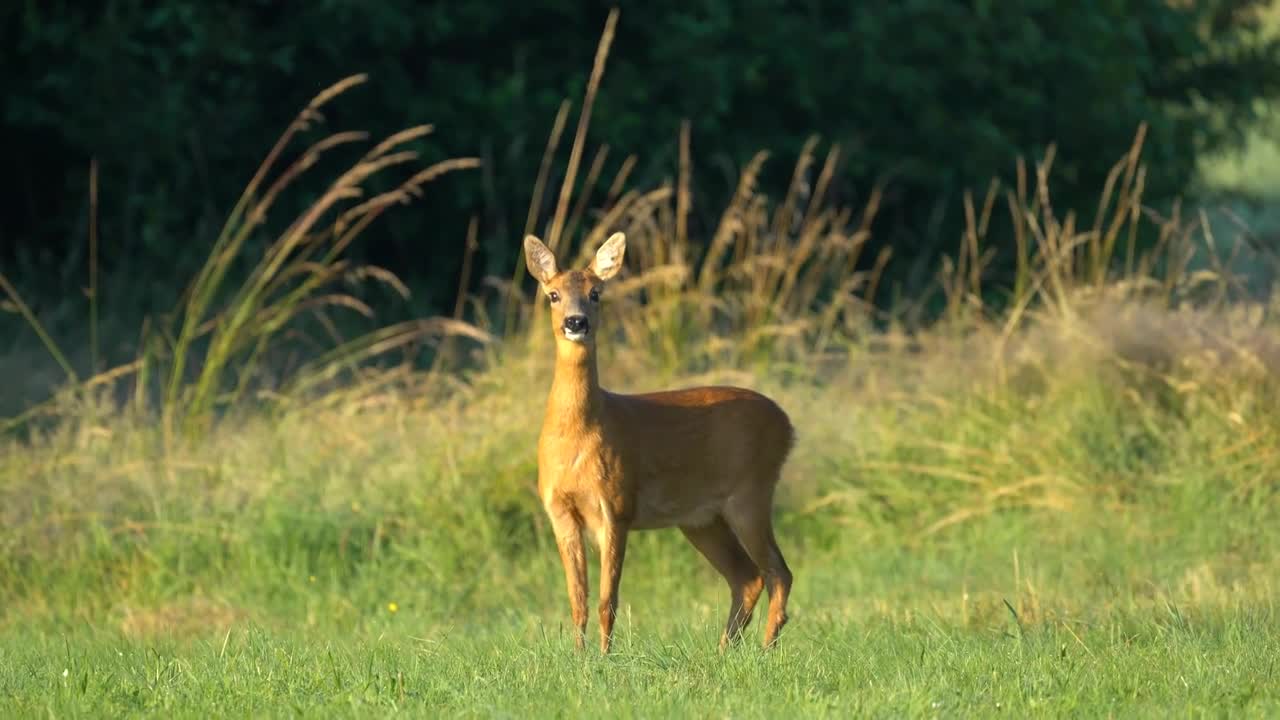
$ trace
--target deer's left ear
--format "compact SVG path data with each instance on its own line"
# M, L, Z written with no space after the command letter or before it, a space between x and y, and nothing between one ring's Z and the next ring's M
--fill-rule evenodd
M524 246L527 268L530 273L539 283L544 284L550 281L558 272L556 261L553 253L536 237L532 235L527 235L524 241Z
M591 266L592 272L602 280L608 280L615 276L621 270L625 251L625 234L618 232L612 235L602 245L597 252Z

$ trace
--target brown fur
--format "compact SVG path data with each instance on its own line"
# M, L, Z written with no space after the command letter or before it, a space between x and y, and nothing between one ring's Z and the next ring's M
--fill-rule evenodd
M590 296L620 269L626 239L618 232L601 247L590 269L559 271L549 250L533 236L525 239L527 266L552 302L551 315L556 344L556 364L538 448L539 494L552 524L565 571L577 645L584 645L587 619L587 570L581 534L587 531L600 549L601 567L599 615L602 651L609 650L628 533L633 530L679 527L690 542L725 578L731 590L731 606L720 648L736 640L747 624L762 590L769 590L769 616L763 644L771 647L787 619L786 602L793 580L772 530L772 502L781 470L794 442L794 431L786 413L769 398L750 390L732 387L705 387L631 395L616 394L599 387L595 343L599 330L599 300ZM565 331L566 316L584 315L589 329L584 338L572 339Z

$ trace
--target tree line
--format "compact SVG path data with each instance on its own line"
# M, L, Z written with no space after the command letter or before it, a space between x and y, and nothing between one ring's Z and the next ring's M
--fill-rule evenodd
M319 89L354 72L368 73L372 81L326 112L328 129L366 129L376 136L418 123L434 123L436 131L414 145L426 161L465 155L483 158L483 170L449 177L409 210L391 213L354 253L396 271L437 308L451 304L469 220L477 218L480 244L475 272L510 272L545 144L562 101L580 102L604 19L614 3L535 0L523 3L318 0L310 3L210 0L106 0L98 3L10 3L0 10L0 71L10 170L1 174L0 264L20 271L30 288L57 291L82 283L90 160L97 160L100 190L95 214L104 270L143 271L158 289L193 272L253 170L291 117ZM1187 189L1199 154L1232 144L1280 85L1279 46L1262 35L1263 0L1113 0L1084 4L1062 0L907 0L891 3L779 0L654 0L621 6L622 16L592 120L590 141L610 146L603 173L608 178L635 154L632 182L652 185L675 173L680 123L689 122L699 225L714 222L717 198L728 196L744 163L760 149L773 155L761 182L781 189L789 179L795 154L813 133L841 146L843 160L832 193L855 206L877 186L884 190L875 242L894 244L895 258L929 257L954 243L964 190L982 191L992 177L1011 177L1016 156L1032 158L1056 143L1055 186L1060 204L1088 206L1141 123L1146 123L1147 197L1159 200Z

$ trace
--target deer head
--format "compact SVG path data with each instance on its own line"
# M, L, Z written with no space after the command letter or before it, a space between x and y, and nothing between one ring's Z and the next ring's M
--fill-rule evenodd
M589 267L581 270L559 270L556 259L551 250L536 237L529 235L524 240L525 257L528 269L550 302L553 331L557 341L592 346L599 327L600 299L605 282L616 276L621 269L625 250L625 235L616 232L601 245Z

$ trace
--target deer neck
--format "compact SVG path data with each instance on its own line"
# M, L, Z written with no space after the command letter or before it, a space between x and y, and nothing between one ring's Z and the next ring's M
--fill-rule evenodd
M555 370L547 410L547 420L559 423L589 423L598 419L604 393L599 384L595 348L560 340L557 344Z

